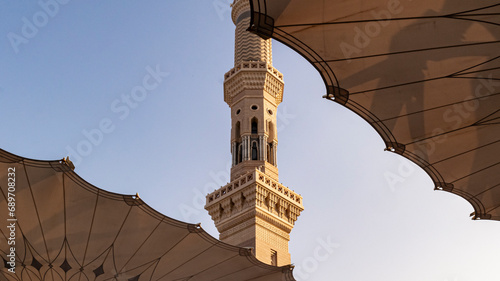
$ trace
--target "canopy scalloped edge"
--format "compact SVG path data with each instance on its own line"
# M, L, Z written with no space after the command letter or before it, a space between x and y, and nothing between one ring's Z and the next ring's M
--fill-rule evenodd
M473 220L485 219L494 220L500 220L500 216L493 216L489 214L481 201L476 198L473 194L454 188L454 184L446 182L440 172L424 159L413 153L405 149L405 145L398 142L396 138L391 131L381 120L366 108L349 98L349 92L339 86L339 82L334 72L326 61L316 52L306 44L292 35L274 26L276 20L268 15L266 0L249 0L251 9L251 18L248 30L265 39L273 38L287 46L306 59L319 73L323 80L326 89L326 93L323 98L333 101L349 109L362 118L372 126L384 141L386 146L385 150L391 152L401 155L414 163L423 169L431 178L434 183L434 190L446 191L459 196L469 202L473 206L474 212L470 214ZM290 2L290 0L284 2Z
M80 188L95 195L103 200L108 199L128 209L135 208L138 214L148 216L159 224L166 224L172 226L176 229L175 233L181 229L185 229L182 233L182 237L174 237L174 240L177 239L181 241L190 235L196 235L200 238L191 238L190 241L206 241L204 242L212 246L207 247L211 249L219 255L218 259L220 259L221 252L225 253L222 259L226 262L230 262L237 263L244 268L237 271L229 266L222 266L220 270L226 270L227 275L230 275L229 280L233 280L230 278L236 278L239 280L260 280L264 281L271 280L278 280L275 278L279 276L279 280L289 280L291 281L295 280L293 276L293 265L289 265L278 267L269 265L257 260L255 256L252 253L252 249L234 246L220 241L209 234L201 228L200 224L192 224L180 221L166 216L155 210L144 202L136 195L127 195L110 192L99 188L87 182L76 173L73 170L72 164L67 159L43 161L21 157L1 149L0 150L0 164L8 165L8 167L17 165L18 170L24 169L24 171L17 171L18 175L16 177L21 177L28 174L26 169L31 167L32 168L37 169L37 171L49 169L51 175L63 173L60 177L64 180L61 186L56 187L56 189L61 188L66 189L64 182L66 181L70 181ZM30 257L34 260L31 263L31 267L35 267L41 272L36 274L33 268L28 269L29 261L17 260L18 266L23 268L20 274L26 277L24 274L34 274L35 278L39 278L37 274L43 275L40 270L47 270L44 274L56 270L60 270L57 266L53 266L50 264L56 263L57 257L47 266L44 262L43 257L35 260L35 254L38 258L38 253L33 250L32 241L27 241L26 234L24 233L18 233L22 238L25 246L24 251L25 259L29 256L26 252L32 252ZM7 262L4 258L5 267L0 270L0 275L2 275L9 280L22 280L23 278L19 279L13 274L7 271ZM32 230L28 226L34 222L30 221L22 220L22 218L18 218L17 223L19 226L19 231L26 231L26 229ZM61 253L62 248L71 248L65 233L60 233L58 234L50 234L53 236L55 235L64 236L64 241L61 249L50 249L50 245L48 251L54 251ZM56 272L61 278L72 267L67 265L67 261L71 258L68 255L68 259L64 258L64 262L60 267L65 271L62 275ZM7 203L6 190L2 190L3 195L0 203L7 208ZM193 272L192 276L193 280L207 280L200 276L201 272ZM259 275L247 277L241 276L243 272L254 271ZM163 255L159 257L147 257L148 260L157 261L157 262L167 254L163 252ZM102 270L102 265L101 268L93 270L96 277L100 274L105 274L98 270ZM44 229L49 232L52 232L60 226L55 226L51 229ZM70 280L74 275L72 276L61 279L57 278L53 280ZM128 280L133 280L140 281L139 274L133 278ZM8 250L3 249L6 244L2 247L1 252L5 252L3 256L6 256ZM19 190L21 189L20 182L16 180L17 188ZM64 217L66 217L66 209L68 208L65 204L64 211ZM50 217L49 220L52 220L49 225L53 224L54 217ZM20 205L18 202L17 209L20 213ZM66 232L66 223L64 223L64 232ZM165 239L170 236L162 234ZM0 184L3 188L2 189L6 188L6 185ZM113 257L120 255L114 252ZM222 280L227 280L228 277L219 279ZM196 257L187 258L191 260L195 259ZM161 277L158 279L153 280L165 280ZM19 200L20 195L18 195L16 200ZM149 239L152 233L146 238ZM67 191L62 191L63 195ZM204 250L201 254L206 254ZM73 258L76 257L72 252ZM30 182L30 185L29 189L32 189ZM83 273L83 264L81 270ZM18 255L16 258L21 259ZM139 248L135 253L139 252ZM5 177L5 175L0 175L0 176ZM33 243L40 243L36 241ZM39 227L42 229L41 224ZM8 173L4 171L4 174ZM174 248L170 248L169 251Z

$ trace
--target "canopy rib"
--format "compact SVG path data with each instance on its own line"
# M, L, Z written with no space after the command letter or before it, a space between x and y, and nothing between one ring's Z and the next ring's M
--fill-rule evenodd
M475 125L478 124L482 123L485 120L490 121L490 120L486 120L490 117L494 115L498 112L500 112L500 109L497 109L497 110L491 113L480 119L474 123ZM500 118L500 116L492 119L491 120L494 120Z
M381 0L366 2L364 8L355 7L346 2L326 2L322 0L310 0L306 2L298 0L281 1L251 0L255 4L251 11L272 19L272 27L266 27L278 32L265 34L285 44L303 56L319 71L327 90L327 99L331 94L328 90L338 86L349 92L345 102L329 98L352 110L370 124L383 139L388 150L403 155L424 169L437 186L463 197L471 203L481 218L500 220L500 211L496 210L486 216L481 200L500 201L494 193L490 192L488 199L476 199L470 194L479 193L481 186L492 186L493 177L474 177L474 182L460 181L452 184L456 179L469 176L468 171L478 170L488 165L498 152L494 150L499 141L498 119L494 112L500 108L498 85L500 25L496 20L500 14L500 3L486 0L452 2L440 0L432 7L414 1L405 4L404 10L388 10L387 3ZM448 145L433 146L440 151L429 156L427 151L420 151L417 143L445 135ZM459 165L467 169L455 170L459 160L465 162ZM462 153L469 153L472 157L461 158Z
M37 206L33 192L32 185L24 162L23 160L24 173L26 177L27 182L31 197L32 202L35 210L39 228L40 229L46 252L47 256L47 261L43 256L39 255L45 261L50 263L51 261L45 235L41 221L39 211L37 207Z
M442 162L446 161L459 156L472 152L480 149L497 143L500 142L500 140L497 140L490 143L480 146L474 148L460 153L454 154L454 155L440 160L429 164L429 165L433 165L438 164Z
M186 260L182 263L176 267L172 269L168 272L167 272L163 275L158 278L157 280L160 280L166 276L167 276L177 269L181 267L194 259L198 256L202 254L211 249L211 248L216 246L216 244L214 244L207 247L207 248L200 252L195 256L191 257L190 259Z
M439 134L434 134L431 136L423 138L418 139L408 143L405 144L407 145L414 144L422 141L434 138L458 131L472 127L475 124L470 124L465 126L457 128L458 129L449 130Z
M96 212L97 210L97 206L99 199L99 191L98 189L96 196L94 205L93 210L92 217L90 225L90 230L89 228L87 239L85 248L83 256L82 264L85 265L85 261L87 256L87 253L90 242L90 238L92 234L95 217Z
M204 274L217 276L231 274L232 280L248 280L258 275L266 277L256 277L255 281L285 280L291 276L291 272L285 272L284 268L265 265L253 256L240 256L240 252L245 249L224 243L214 238L197 226L172 219L157 212L142 201L138 201L129 195L122 195L101 190L80 178L61 161L51 162L18 158L0 149L0 165L2 170L15 166L17 175L16 200L20 209L16 214L17 223L16 227L18 251L16 257L19 267L14 274L5 270L0 272L0 279L19 280L85 280L109 280L113 279L141 281L153 281L172 272L169 276L185 276L196 274L203 279ZM209 269L203 271L197 267L198 261L203 261L205 267L230 261L231 267L220 266L213 272ZM4 230L0 230L0 252L7 253L8 237ZM7 198L7 186L0 184L0 198ZM234 273L235 268L248 268L246 272ZM0 182L6 182L5 178L0 177ZM24 229L29 229L29 233L25 233ZM185 246L191 250L184 251ZM167 264L175 260L175 264ZM6 219L5 215L0 217Z
M496 40L494 41L484 42L480 42L465 44L454 45L434 47L427 48L415 49L403 51L392 52L376 54L364 56L359 56L340 59L325 60L325 62L334 62L347 61L361 59L371 58L383 56L394 55L408 54L411 53L431 51L444 49L448 49L464 47L476 46L492 44L500 43L500 40Z
M500 183L498 184L497 184L482 191L476 194L475 197L480 196L478 195L484 194L484 193L492 190L496 188L500 187Z
M455 102L439 106L413 112L405 114L401 114L397 116L380 120L379 121L379 122L383 122L392 120L397 119L401 117L407 117L412 115L426 112L434 110L452 106L453 105L461 104L467 102L478 100L491 97L493 96L500 95L500 92L496 93L494 93L490 95L484 95L480 97L477 97L457 102Z
M454 73L449 75L450 76L457 76L458 74L463 75L473 73L477 73L477 71L470 72L466 72L466 71L477 67L488 63L492 61L493 61L497 60L500 56L497 56L492 58L474 65L470 67L466 68ZM490 70L495 70L499 68L497 67L494 68L482 70L479 70L480 72Z
M120 270L120 271L123 270L132 259L140 250L144 245L150 238L153 234L163 222L163 219L159 221L158 222L154 228L148 235L135 251L130 257L123 265L123 266Z
M368 19L366 20L359 20L347 21L335 22L313 23L290 24L284 25L276 25L275 28L299 27L302 26L313 26L332 25L349 24L366 23L380 21L376 19ZM435 16L412 17L392 18L384 19L384 21L404 21L411 20L432 19L444 19L467 20L471 20L466 18L456 17L452 15L439 15ZM497 15L500 13L491 13L491 16ZM497 25L499 24L494 24Z
M483 171L491 168L495 166L500 164L500 162L498 162L496 163L481 169L469 174L457 179L451 182L453 183L464 179L472 175L479 173Z

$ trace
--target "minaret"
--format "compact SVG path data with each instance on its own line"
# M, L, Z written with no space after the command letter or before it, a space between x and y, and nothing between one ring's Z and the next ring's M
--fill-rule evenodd
M225 74L224 89L224 100L231 109L231 149L232 159L231 178L229 183L208 195L205 207L214 221L223 242L243 247L250 247L258 259L268 264L280 266L290 264L291 260L288 249L289 235L303 207L300 195L279 183L277 163L277 148L278 142L276 124L277 107L282 100L284 83L282 74L272 66L271 40L265 40L247 31L250 20L250 9L248 0L236 0L232 7L232 19L236 26L234 68Z

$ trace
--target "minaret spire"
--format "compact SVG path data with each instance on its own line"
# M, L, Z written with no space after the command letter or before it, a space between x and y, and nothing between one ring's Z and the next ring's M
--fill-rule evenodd
M266 263L279 266L290 264L290 255L288 251L289 235L297 218L303 209L301 196L279 183L277 163L277 149L278 141L276 125L277 106L282 102L284 84L282 74L272 66L272 56L271 39L265 40L247 31L250 20L249 0L237 0L233 3L232 18L236 26L235 35L235 67L225 74L224 89L224 99L231 109L231 145L232 163L230 183L207 195L207 202L205 207L214 220L222 241L242 247L252 247L257 258Z

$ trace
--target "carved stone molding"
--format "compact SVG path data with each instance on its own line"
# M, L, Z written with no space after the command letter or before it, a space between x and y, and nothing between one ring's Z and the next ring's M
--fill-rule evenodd
M244 61L225 74L224 91L224 100L231 106L235 97L244 90L263 90L274 98L273 102L277 105L283 100L283 90L284 88L283 75L271 65L264 62L258 62Z
M279 231L279 235L286 238L291 231L295 222L303 209L302 202L302 197L256 169L253 173L248 173L243 175L217 190L212 193L207 195L207 203L205 207L208 211L214 221L217 228L221 234L221 238L229 236L236 231L240 231L252 224L247 221L252 221L253 223L262 222L261 225L267 227L272 225L274 230Z

